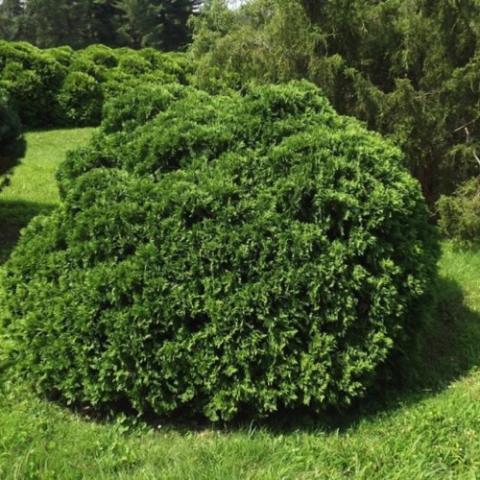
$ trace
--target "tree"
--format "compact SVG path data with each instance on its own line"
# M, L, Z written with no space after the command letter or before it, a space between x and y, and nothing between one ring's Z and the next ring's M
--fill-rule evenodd
M18 37L21 27L22 20L24 12L24 3L20 0L4 0L0 5L0 36L5 39L12 40Z
M49 47L61 45L69 45L75 48L80 48L88 44L93 35L91 25L89 21L89 11L90 1L84 1L72 2L68 0L29 0L26 6L25 14L26 18L26 27L25 38L40 47Z
M111 46L117 45L118 41L118 32L117 34L120 13L115 5L116 1L114 0L90 0L89 17L89 21L92 25L93 38L92 39L95 43L99 43Z
M405 151L411 172L419 179L430 205L443 193L449 193L461 182L479 172L474 153L480 149L480 42L478 26L480 22L480 3L475 0L436 1L426 0L250 0L237 10L228 10L226 0L210 0L194 22L194 40L191 51L196 60L197 72L195 80L200 87L212 90L241 88L253 79L258 82L281 82L297 78L307 78L320 86L339 112L357 117L366 122L369 127L389 136Z
M148 46L156 47L165 50L173 50L184 47L190 39L188 20L199 4L199 0L119 0L114 4L120 12L121 19L119 33L124 42L131 46L138 48Z

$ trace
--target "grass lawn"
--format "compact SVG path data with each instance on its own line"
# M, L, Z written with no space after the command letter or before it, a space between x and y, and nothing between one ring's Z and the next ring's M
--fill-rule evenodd
M480 252L458 252L445 243L440 267L442 276L438 318L427 331L417 356L411 360L411 371L416 383L408 382L401 388L390 387L374 396L343 418L332 420L289 418L259 425L248 425L227 429L208 427L190 429L186 426L164 425L153 427L142 424L127 429L124 422L96 423L31 395L25 387L6 385L0 397L0 479L96 479L226 480L231 479L366 479L371 480L480 479L480 371L477 367L480 363ZM92 130L83 129L29 133L27 137L27 155L13 173L11 184L0 195L0 255L6 258L18 236L18 231L33 215L50 210L58 199L53 177L55 169L67 149L86 142Z
M8 187L0 191L0 262L5 260L18 237L19 230L28 224L29 220L35 215L48 212L58 201L58 193L54 177L56 169L60 161L64 158L66 151L86 143L94 129L73 129L60 131L56 130L32 132L27 134L25 139L27 144L25 157L14 170L11 176Z

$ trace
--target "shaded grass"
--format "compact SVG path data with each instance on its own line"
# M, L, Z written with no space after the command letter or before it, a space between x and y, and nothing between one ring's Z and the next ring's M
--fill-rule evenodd
M187 426L139 423L132 427L131 422L121 418L109 423L96 423L35 397L24 387L5 384L0 399L0 479L240 479L409 479L474 479L480 476L480 371L477 367L480 363L480 251L458 251L445 243L440 264L441 275L438 307L416 350L408 352L397 374L403 384L377 390L354 410L328 418L301 416L285 414L262 424L242 425L227 429L205 426L194 430ZM19 225L24 225L33 214L50 209L58 197L51 177L67 146L87 140L89 130L29 133L27 156L15 172L11 186L0 195L0 202ZM50 163L49 170L34 168L42 156ZM0 243L7 254L14 241Z
M32 132L26 134L22 150L26 150L25 156L19 165L15 167L7 185L0 193L0 263L4 262L18 239L21 229L27 225L31 218L39 214L48 213L58 201L58 191L54 178L55 172L60 162L64 159L66 151L86 143L94 129L73 129L71 130L56 130ZM18 151L16 157L21 157L25 152Z
M23 136L20 136L17 140L7 146L0 149L0 177L4 177L0 181L0 189L6 184L8 184L8 175L12 169L16 166L25 153L26 147L26 142Z

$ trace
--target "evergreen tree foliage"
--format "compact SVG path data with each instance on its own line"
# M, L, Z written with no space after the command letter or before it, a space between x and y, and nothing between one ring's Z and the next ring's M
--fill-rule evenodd
M21 28L23 12L23 2L20 0L3 0L0 5L0 38L11 40L18 38L21 34Z
M14 42L0 41L0 91L4 91L26 127L71 126L97 125L100 121L104 102L144 83L155 83L159 85L175 82L186 83L191 71L190 63L186 58L186 54L170 52L165 53L152 49L136 51L126 48L113 49L103 45L94 45L82 50L74 50L69 47L59 47L52 49L39 49L25 42Z
M390 136L405 152L410 171L421 181L425 195L431 204L442 193L449 192L465 179L478 174L480 167L474 156L480 145L480 43L480 3L475 0L442 1L419 0L386 0L376 1L354 0L251 0L233 12L224 0L212 0L195 21L194 43L191 50L198 63L197 84L209 90L240 89L248 82L280 82L297 78L307 78L321 87L338 111L361 118L371 128Z
M123 45L138 48L149 46L167 50L174 50L184 47L191 37L188 22L189 18L199 5L199 0L78 0L74 2L67 0L5 0L0 7L0 38L12 40L27 40L41 47L68 45L79 49L93 43L101 43L112 46Z
M189 0L118 0L115 4L120 13L121 17L119 32L128 44L138 48L148 46L154 46L166 50L172 50L186 45L189 39L187 24L189 18L192 14L197 2Z

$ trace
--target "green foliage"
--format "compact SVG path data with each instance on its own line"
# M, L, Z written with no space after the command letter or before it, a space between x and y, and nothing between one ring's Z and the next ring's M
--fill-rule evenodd
M57 96L57 100L60 113L60 123L64 125L84 126L91 125L97 125L100 123L103 103L103 93L100 84L92 77L87 74L80 72L72 72L66 78L64 83Z
M173 84L163 87L153 83L144 83L137 88L133 88L113 101L106 104L104 116L102 124L102 131L106 133L121 132L124 136L133 131L138 126L147 123L168 107L173 101L181 96L184 96L187 89L177 84Z
M42 50L23 42L0 42L0 88L7 91L24 124L29 127L97 125L100 121L103 105L109 99L125 93L146 83L166 84L176 82L186 83L192 68L184 54L164 54L151 49L137 52L126 48L112 49L103 45L93 45L83 50L75 51L68 47L62 47L46 50Z
M439 226L443 234L448 238L452 239L461 244L466 245L478 244L480 240L480 177L476 177L471 179L461 186L450 196L442 196L437 203L437 207L439 216Z
M128 46L134 48L150 46L164 50L174 50L184 47L190 38L189 18L199 6L199 0L78 0L74 2L67 0L31 0L27 2L18 0L3 0L0 4L0 38L10 40L26 40L42 48L68 45L74 48L82 48L93 43L102 43L112 46Z
M126 44L136 48L151 46L165 50L174 50L185 46L189 39L188 19L200 3L198 0L117 0L116 4L121 20L118 32L120 37Z
M213 92L241 89L251 81L258 83L279 82L300 78L309 79L323 90L338 112L354 116L366 122L369 127L388 136L405 152L407 164L415 177L419 179L428 202L432 205L441 193L451 193L456 186L476 173L476 163L471 152L480 147L480 128L478 112L480 106L479 47L480 4L474 0L432 2L421 0L350 1L340 0L317 1L311 0L251 0L235 11L230 10L225 0L212 0L194 22L194 40L191 49L197 65L196 85Z
M31 389L3 376L0 381L0 479L7 480L29 478L73 480L86 480L130 478L146 480L164 478L180 480L202 478L216 480L243 478L316 480L320 477L337 480L353 477L374 480L432 478L443 476L455 478L474 477L480 468L477 439L480 428L480 404L478 398L480 374L475 366L480 365L480 297L478 283L480 256L478 251L453 249L444 244L440 267L442 281L440 309L436 312L432 330L422 333L423 355L413 367L423 375L412 378L408 386L386 388L362 404L362 408L329 416L278 415L266 423L242 424L232 428L215 428L207 424L165 421L147 425L131 417L119 416L116 421L97 422L31 394ZM85 143L91 130L68 130L27 132L27 155L13 175L11 184L0 195L0 224L7 218L22 227L25 210L58 202L54 180L55 167L63 160L66 148ZM11 342L0 329L0 367ZM5 229L0 228L0 262L7 257L13 243L2 244ZM0 290L0 313L4 307L3 290Z
M0 87L7 91L15 108L21 116L22 121L25 125L37 127L46 126L54 122L54 110L52 106L56 104L55 96L62 83L66 73L65 68L47 53L40 50L26 43L18 43L0 42Z
M351 119L338 116L312 84L300 83L249 89L244 95L212 96L189 88L152 91L158 98L146 112L142 101L133 103L133 112L127 112L125 99L107 109L104 128L91 145L73 156L62 169L63 202L51 216L34 219L6 266L6 304L12 316L6 328L17 345L14 362L39 391L73 404L91 404L99 410L129 406L140 412L166 415L181 411L227 421L244 410L260 417L282 408L342 406L363 395L385 361L421 325L427 290L435 271L437 247L420 188L403 168L401 152Z

